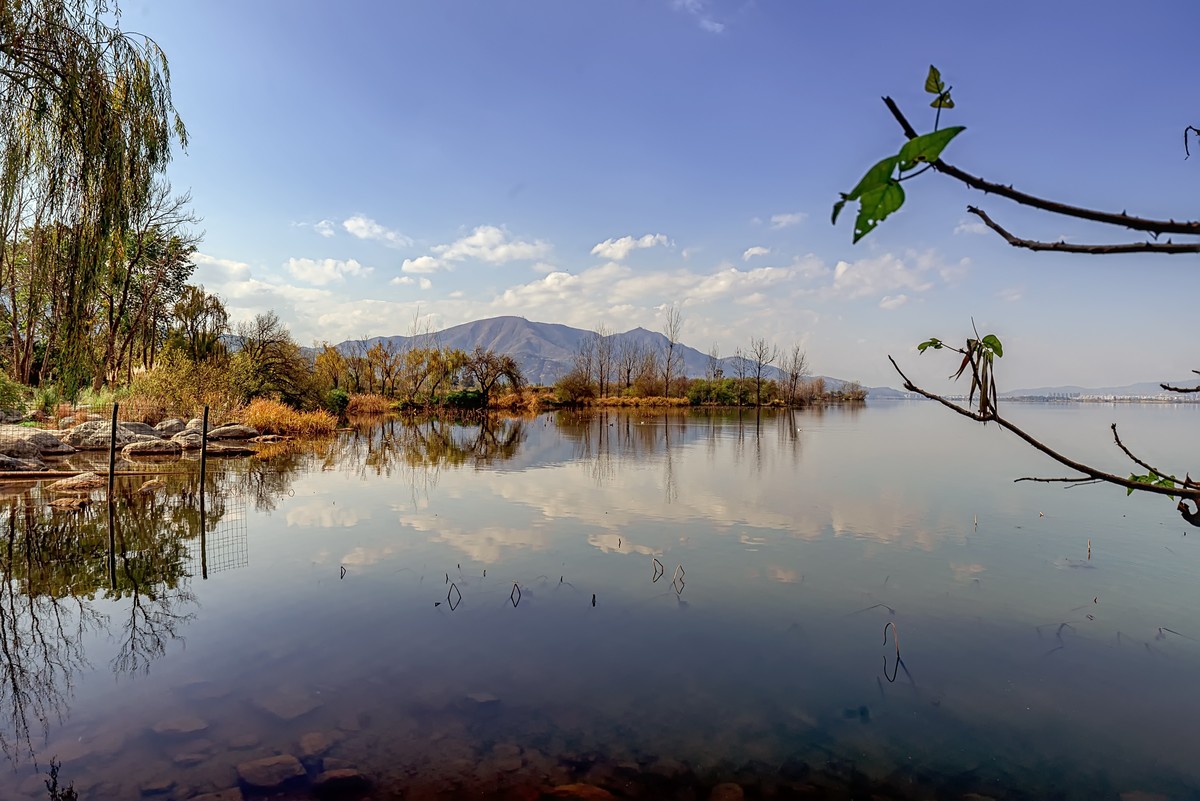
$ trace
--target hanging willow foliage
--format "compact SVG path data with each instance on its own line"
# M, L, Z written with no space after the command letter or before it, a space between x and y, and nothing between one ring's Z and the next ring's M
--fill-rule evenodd
M53 279L43 282L9 280L3 288L17 377L28 379L33 357L29 321L14 313L20 307L48 309L49 319L43 321L43 368L52 365L65 390L72 394L96 368L89 341L96 294L109 259L122 259L130 222L151 199L155 179L171 159L173 140L186 146L187 132L172 103L167 59L159 46L148 37L122 32L116 0L6 0L0 3L0 244L0 277L45 273ZM28 293L53 293L35 304Z

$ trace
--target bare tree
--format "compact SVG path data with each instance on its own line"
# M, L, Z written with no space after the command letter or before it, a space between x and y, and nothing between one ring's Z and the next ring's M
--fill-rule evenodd
M603 324L599 324L596 329L595 348L595 371L598 394L601 398L606 397L611 391L611 383L616 361L614 334Z
M666 316L662 332L667 341L663 351L662 367L664 384L662 393L666 396L670 396L671 392L672 380L682 373L682 353L679 347L679 342L682 323L682 313L677 305L673 304L666 309Z
M734 362L734 371L737 382L736 392L737 396L737 403L740 407L744 402L744 387L748 372L749 362L745 355L740 347L735 349Z
M795 405L797 398L800 383L810 370L806 353L800 344L796 342L783 357L782 366L786 381L786 392L789 405Z
M762 406L762 389L766 370L772 363L778 359L778 348L772 344L768 344L765 338L752 338L748 353L751 361L755 388L755 406Z
M628 390L632 385L644 360L643 348L641 343L627 336L620 341L616 357L616 369L619 381L623 383L623 389Z
M723 377L723 369L721 365L719 353L719 345L714 343L707 354L708 358L706 369L706 379L710 381L720 381Z

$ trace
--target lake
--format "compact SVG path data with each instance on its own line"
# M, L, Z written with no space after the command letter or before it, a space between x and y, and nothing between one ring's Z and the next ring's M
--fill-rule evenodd
M882 402L860 407L784 412L559 413L476 422L360 422L330 442L278 447L265 458L210 460L202 527L197 465L174 466L158 493L140 494L141 479L120 481L111 527L102 501L82 512L50 512L41 488L18 485L5 489L0 597L0 732L10 769L0 774L0 798L47 798L41 778L53 757L84 799L189 798L239 786L238 767L284 753L301 763L293 797L307 797L320 770L341 770L344 788L368 779L372 798L534 798L554 786L590 784L621 797L703 799L720 783L737 782L748 798L1115 798L1200 798L1195 728L1200 707L1200 536L1164 497L1128 497L1120 488L1014 483L1013 478L1066 474L1011 435L962 420L930 403ZM1126 475L1132 467L1113 446L1107 425L1117 422L1127 446L1164 469L1194 469L1200 405L1010 405L1008 416L1067 452ZM576 786L562 796L599 798Z

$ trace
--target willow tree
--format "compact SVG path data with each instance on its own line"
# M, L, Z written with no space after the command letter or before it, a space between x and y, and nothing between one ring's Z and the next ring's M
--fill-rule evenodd
M116 0L9 0L0 6L0 276L13 276L8 259L25 258L29 270L53 269L54 324L47 348L55 349L60 382L69 393L79 388L95 361L89 342L95 298L110 259L124 259L131 219L151 200L153 181L171 159L173 141L186 145L186 131L172 104L167 58L153 39L121 31ZM9 324L14 351L24 340L10 314ZM30 248L19 257L16 243L31 229Z

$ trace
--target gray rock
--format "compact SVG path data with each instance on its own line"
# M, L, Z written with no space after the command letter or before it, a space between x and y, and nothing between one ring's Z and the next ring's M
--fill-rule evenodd
M37 459L41 454L40 449L29 440L22 438L23 439L0 440L0 455L21 459Z
M142 796L147 797L159 796L168 794L175 786L175 781L168 777L158 777L142 782L139 788Z
M111 425L108 421L89 421L73 427L63 435L63 443L79 450L108 450L113 439ZM145 424L119 424L116 431L115 440L116 447L121 448L132 443L152 440L157 441L163 439L158 433L148 434L141 430L135 431L128 429L127 425L140 427ZM154 431L148 425L144 428Z
M62 455L68 455L76 452L75 448L65 443L54 433L41 429L17 425L2 425L0 429L0 441L6 441L24 440L34 445L43 456Z
M223 456L230 457L254 455L258 451L253 447L245 445L239 445L215 444L210 442L207 448L208 455L213 456Z
M235 787L223 790L213 793L208 793L192 798L191 801L244 801L244 796L240 788Z
M203 422L201 418L191 418L187 423L184 430L193 430L199 432L203 426ZM210 431L213 427L210 422L209 429Z
M249 426L238 424L228 424L215 428L211 428L208 433L209 440L234 439L249 439L260 435L259 431Z
M254 705L285 721L294 720L318 708L322 704L306 693L294 690L279 690L268 696L254 700Z
M161 432L155 427L141 422L119 421L118 427L132 434L137 434L154 437L160 439L165 435Z
M314 790L319 798L339 798L345 795L364 792L369 789L370 783L360 772L352 768L340 768L338 769L328 770L318 775L314 781Z
M227 744L230 749L235 750L244 750L256 747L261 743L261 737L255 734L248 733L233 736Z
M179 455L183 449L181 443L171 440L157 439L131 443L122 448L122 455L127 458L136 456L159 455Z
M46 465L39 458L15 458L5 455L0 455L0 471L40 471L46 469Z
M179 443L183 450L200 450L203 444L203 436L199 429L187 429L172 436L172 441Z
M301 762L293 755L283 754L243 763L237 765L237 771L240 781L251 789L262 790L272 790L283 789L302 780L306 774Z
M186 425L184 421L178 418L169 418L158 423L154 428L160 435L170 437L184 430Z
M311 732L302 736L299 741L299 758L304 762L314 761L330 749L337 741L335 737L322 732Z

